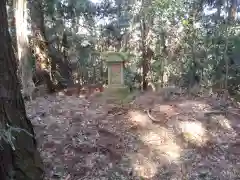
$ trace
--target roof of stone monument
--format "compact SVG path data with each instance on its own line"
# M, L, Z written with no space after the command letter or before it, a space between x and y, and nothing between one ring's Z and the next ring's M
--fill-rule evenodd
M101 53L102 57L106 60L105 61L110 63L113 62L111 63L118 62L124 62L129 60L130 54L127 52L121 52L107 51L108 52L103 52Z

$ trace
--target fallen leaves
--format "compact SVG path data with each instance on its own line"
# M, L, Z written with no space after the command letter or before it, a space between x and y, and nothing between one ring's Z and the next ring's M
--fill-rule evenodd
M34 125L39 146L46 168L46 180L55 179L72 180L85 179L89 180L100 179L132 179L136 180L145 179L197 179L206 178L239 179L238 167L236 163L240 161L239 150L240 152L240 123L238 119L239 108L232 108L228 107L228 111L233 113L216 114L211 112L219 111L209 99L199 98L191 99L183 97L166 102L159 94L155 94L151 92L139 96L130 104L125 104L121 105L112 103L106 99L95 97L88 99L72 96L59 95L50 96L46 98L39 98L30 103L26 104L28 114L31 120ZM151 115L162 123L152 123L144 109L152 109Z

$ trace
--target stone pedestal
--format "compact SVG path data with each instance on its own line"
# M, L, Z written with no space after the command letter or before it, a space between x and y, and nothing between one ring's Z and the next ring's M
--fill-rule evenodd
M124 57L121 56L121 53L115 52L108 52L108 53L104 55L104 57L106 61L108 68L108 86L111 87L120 87L124 86Z
M123 86L124 84L123 67L123 63L108 63L108 85L111 86Z

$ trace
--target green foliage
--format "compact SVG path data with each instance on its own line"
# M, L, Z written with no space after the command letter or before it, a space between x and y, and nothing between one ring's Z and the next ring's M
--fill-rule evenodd
M122 62L130 60L130 59L132 56L130 53L126 52L118 52L109 51L105 52L102 52L101 54L104 59L108 62Z
M133 88L134 87L134 83L135 83L134 79L136 75L136 73L132 71L130 67L126 67L125 69L124 67L124 81L125 85L129 87L129 88Z
M96 4L93 3L89 0L80 1L74 0L68 0L62 1L58 0L50 1L45 1L45 14L47 23L50 19L52 26L47 27L48 37L59 36L60 40L63 31L68 32L68 42L70 49L73 49L71 56L78 60L79 71L95 71L95 67L104 69L100 58L106 56L113 52L119 58L110 57L111 60L121 59L127 60L130 66L125 68L124 73L125 82L129 87L133 85L136 70L132 66L138 69L142 67L143 56L144 50L143 46L154 49L154 56L149 62L149 78L155 82L163 80L163 75L167 74L169 79L174 78L183 85L188 86L193 82L195 76L199 76L201 85L206 87L210 87L217 83L222 84L228 84L229 90L234 89L238 89L240 72L239 73L240 57L240 37L238 33L239 26L236 21L229 22L230 17L226 17L221 14L228 14L230 6L219 1L212 1L162 0L142 1L142 5L134 1L113 1L106 0ZM217 12L210 14L205 14L207 8L210 10L217 10ZM53 45L58 48L61 43L56 40ZM91 55L96 51L100 53L101 57ZM87 29L87 33L77 32L85 28ZM83 45L83 42L88 42L88 45ZM81 25L78 20L83 20ZM131 59L131 54L135 57ZM71 25L66 26L67 23Z

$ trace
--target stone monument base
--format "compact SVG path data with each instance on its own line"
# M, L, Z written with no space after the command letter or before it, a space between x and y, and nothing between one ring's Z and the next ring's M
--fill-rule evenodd
M115 84L117 85L110 84L112 85L108 85L105 90L108 90L112 92L115 91L122 91L130 89L126 86L124 85L119 85Z

